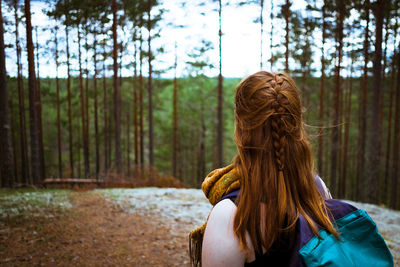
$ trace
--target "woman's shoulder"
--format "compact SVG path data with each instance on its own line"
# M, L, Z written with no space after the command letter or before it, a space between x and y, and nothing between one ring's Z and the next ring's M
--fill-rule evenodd
M236 206L230 199L224 199L214 206L210 214L204 236L202 250L202 266L243 266L246 257L245 252L241 249L239 241L233 230L233 224L236 211Z

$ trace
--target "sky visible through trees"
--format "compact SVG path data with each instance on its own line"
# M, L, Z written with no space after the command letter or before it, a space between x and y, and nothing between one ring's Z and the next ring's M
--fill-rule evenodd
M253 1L177 1L79 0L35 1L1 0L4 32L4 44L0 43L0 65L3 81L0 88L2 137L1 187L28 185L50 177L108 179L118 176L131 181L143 176L151 182L160 174L173 176L189 186L199 186L209 170L229 164L236 152L233 136L234 127L233 102L234 88L241 78L261 69L287 72L296 80L305 108L304 117L308 126L316 160L316 171L327 183L335 197L382 204L399 209L400 143L400 68L399 36L400 4L398 0L314 1L265 0Z

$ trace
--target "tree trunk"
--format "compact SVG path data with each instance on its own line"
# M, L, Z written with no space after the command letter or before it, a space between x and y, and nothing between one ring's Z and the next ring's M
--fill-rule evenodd
M121 122L120 117L121 119L120 104L121 101L118 80L118 53L117 30L117 5L116 0L112 0L112 4L113 22L112 26L113 48L113 69L114 73L113 76L114 98L114 108L115 130L115 156L117 171L119 174L121 171L121 146L120 142L121 136Z
M82 63L81 42L81 37L80 28L78 24L78 52L79 74L79 80L80 94L81 116L83 146L84 158L84 162L85 178L88 178L90 174L89 171L89 161L88 142L86 134L86 130L87 124L86 126L85 111L85 98L83 86L83 74Z
M351 61L350 71L350 75L347 79L347 94L346 101L347 103L345 113L345 119L344 148L342 162L342 173L341 177L342 181L340 184L340 188L339 189L341 197L343 198L347 197L346 194L346 182L347 178L348 156L348 151L349 131L350 127L351 109L352 86L352 84L353 76L352 78L353 68L353 58Z
M357 158L357 170L356 183L357 185L356 198L357 201L364 200L363 194L365 159L366 131L367 122L366 119L366 106L367 90L368 72L369 52L368 54L369 36L369 0L366 0L365 6L366 12L366 22L367 22L365 30L364 47L364 66L362 83L360 87L362 97L359 99L361 100L360 107L361 107L360 114L360 119L359 140Z
M67 61L66 59L67 67L67 87L68 109L68 120L69 142L69 151L70 171L70 177L74 177L74 169L73 148L73 141L72 120L72 113L71 92L71 73L69 43L69 28L67 20L66 23L65 27L66 43L66 55Z
M37 109L38 111L37 105L38 105L36 96L37 92L37 85L35 73L34 51L32 37L31 13L30 12L30 0L24 0L25 6L26 30L27 39L28 62L28 71L29 75L28 79L29 95L29 107L30 129L31 156L31 176L34 184L39 183L41 174L40 171L40 159L39 136L38 118Z
M99 147L99 143L98 122L98 101L97 80L97 71L98 73L97 66L97 37L95 33L93 45L94 56L93 54L94 66L93 86L94 94L94 119L95 139L95 144L96 164L96 172L95 170L97 180L99 177L100 164Z
M134 60L134 67L133 88L133 96L134 100L133 111L134 121L133 119L134 129L134 153L135 157L134 161L135 165L135 175L137 174L136 169L139 163L139 138L138 134L139 134L138 128L139 130L138 119L138 93L137 95L138 86L137 79L138 81L137 72L137 52L136 35L136 31L135 29L134 36Z
M324 124L324 92L325 70L325 53L324 49L326 37L326 9L325 2L322 8L322 36L321 59L321 67L320 90L319 116L320 126L318 138L318 169L321 175L324 175L323 171L322 173L323 167L323 131L322 131Z
M377 0L375 7L376 8L374 13L376 18L375 37L375 49L373 71L373 92L371 102L372 113L371 128L370 140L369 162L368 161L369 168L369 172L366 178L367 185L366 189L367 191L368 201L377 204L379 199L378 190L378 184L380 169L380 152L381 139L380 132L380 102L382 75L382 67L381 63L382 59L382 34L384 10L385 1L381 0Z
M6 72L5 51L4 39L3 18L1 9L1 5L2 1L0 1L0 127L0 143L1 141L0 150L0 169L1 183L2 187L9 187L13 186L14 182L14 169L13 154L11 140L10 121L9 114L8 99L7 76Z
M344 8L343 3L339 3L338 12L338 24L336 32L337 36L338 43L337 52L337 62L335 77L335 87L333 101L333 124L332 135L331 158L331 173L330 177L331 181L331 190L333 194L337 194L337 167L338 169L337 161L339 146L339 124L340 102L341 78L340 74L341 68L342 55L343 45L343 34Z
M178 122L177 99L178 97L177 92L178 88L177 79L177 45L175 42L175 61L174 66L175 72L174 76L173 89L173 154L172 167L173 165L172 173L174 177L177 177L178 154Z
M87 168L85 165L85 170L86 168L88 169L88 173L87 177L89 177L90 173L90 138L89 131L90 127L89 98L89 79L88 58L88 48L89 50L88 42L88 38L89 30L88 32L88 27L86 24L85 29L85 48L86 52L85 63L85 72L86 76L85 83L85 137L87 149L88 164ZM85 20L87 24L87 19L85 19Z
M217 167L219 168L223 166L223 110L223 88L222 65L222 25L221 21L222 17L222 5L221 0L219 0L219 56L219 65L218 88L218 101L217 114L218 118L217 125Z
M264 0L260 0L260 70L264 69L263 68L263 16L264 4Z
M20 19L18 15L18 0L13 1L14 5L15 29L16 50L17 54L17 80L18 94L19 116L20 137L21 155L21 182L25 184L33 183L29 178L29 169L27 143L26 128L25 105L25 101L23 81L22 71L21 56L21 51L19 33L19 25Z
M140 87L139 94L139 116L140 146L140 165L143 172L144 164L144 133L143 120L144 116L143 101L143 93L144 89L143 82L143 49L142 45L143 45L142 31L140 31L140 54L139 85L139 89ZM140 25L144 25L142 21Z
M285 50L286 48L285 55L285 72L288 73L289 73L289 25L290 11L290 7L291 5L290 0L286 0L286 4L284 6L284 15L286 24L285 29L286 32L285 37Z
M57 112L57 130L58 150L58 169L59 173L58 174L59 178L62 178L62 159L61 154L62 156L61 145L61 132L60 111L60 88L58 74L59 63L58 58L58 36L57 38L58 26L55 30L55 34L54 38L55 44L55 54L56 74L56 92L57 96L56 100Z
M39 53L38 32L38 27L35 27L36 43L36 53L37 75L37 95L36 93L37 101L37 113L39 132L39 149L40 167L40 171L42 179L44 179L45 175L45 163L44 154L43 133L42 112L41 94L40 79L40 74Z
M106 81L106 64L105 64L107 52L106 54L106 44L103 40L102 44L103 54L102 62L103 88L103 120L104 128L103 126L104 144L104 172L106 173L108 172L109 164L109 149L108 151L109 145L109 138L108 131L109 127L107 118L108 118L107 90ZM102 28L102 33L104 33L104 28Z
M151 41L151 13L150 15L151 9L151 0L149 0L148 3L148 18L147 27L149 35L148 36L148 67L149 71L148 84L148 91L149 119L149 164L151 169L154 165L153 158L153 111L152 92L153 88L152 87L152 67L151 60L152 62Z
M393 108L394 88L396 76L396 57L397 56L393 55L391 71L391 79L390 88L389 107L387 133L386 148L385 167L385 171L383 187L383 195L381 199L383 199L383 203L388 203L389 200L388 195L389 184L390 166L390 155L392 144L391 139L392 141L392 118ZM396 39L396 38L394 38L394 43ZM395 32L395 37L396 37L396 33Z
M273 11L273 1L275 0L271 0L271 5L270 16L271 24L270 41L270 57L271 71L273 68L274 63L273 48L273 33L274 29L273 20L274 16Z
M392 176L391 183L390 206L392 208L399 209L398 202L398 186L399 156L400 134L400 46L397 52L397 79L396 96L395 119L394 132L393 155Z

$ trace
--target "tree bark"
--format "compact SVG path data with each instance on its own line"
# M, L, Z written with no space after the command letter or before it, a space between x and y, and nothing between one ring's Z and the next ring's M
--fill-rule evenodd
M389 99L389 111L387 120L388 120L387 132L386 149L385 166L385 170L383 188L383 195L381 199L383 199L383 203L388 203L389 199L387 194L389 186L390 164L390 155L392 144L392 131L393 109L393 105L394 91L396 76L396 57L397 56L393 55L391 70L390 96ZM394 42L395 42L397 33L395 31L395 35Z
M134 100L133 111L134 120L133 118L134 130L134 151L135 159L134 157L135 168L136 169L139 163L139 138L138 111L138 85L137 80L138 82L137 71L137 50L136 35L136 31L135 29L134 36L134 67L133 88L133 96ZM138 173L135 171L135 175Z
M275 0L271 0L271 5L270 16L271 24L270 41L270 59L271 71L273 68L274 63L273 50L273 33L274 29L273 20L274 16L273 11L273 1Z
M102 62L103 88L103 123L104 147L104 172L107 173L109 166L109 138L108 131L109 127L108 122L108 113L107 94L106 73L106 64L105 64L107 52L106 54L106 44L103 40L102 44L103 54ZM103 34L104 32L104 27L102 30Z
M321 59L321 67L320 90L319 116L320 126L318 138L318 169L320 173L320 174L324 175L323 170L323 136L323 130L322 130L324 125L323 121L324 121L324 93L325 71L325 53L324 49L326 37L326 9L325 2L322 8L322 36Z
M363 195L364 175L365 161L366 129L367 125L366 116L366 105L367 91L368 71L369 53L368 49L369 41L369 5L369 0L366 0L365 6L366 18L366 22L367 22L365 30L364 47L364 66L363 73L364 71L361 87L361 99L360 108L361 106L360 115L360 119L359 140L357 158L357 172L356 181L357 187L356 196L356 200L364 200Z
M260 70L264 69L263 68L263 23L264 25L263 16L264 4L264 0L260 0Z
M67 87L68 109L68 120L69 142L69 150L70 172L70 177L74 177L74 172L73 141L72 120L72 113L71 92L71 73L69 43L69 23L67 18L65 24L65 27L66 43L67 73Z
M222 22L221 24L222 16L222 5L221 0L219 0L219 33L218 31L219 37L219 65L218 88L218 101L217 114L218 118L217 125L217 167L219 168L223 166L223 129L223 88L222 65Z
M112 4L113 22L112 26L113 48L113 69L114 73L113 76L114 98L114 108L115 130L115 156L117 171L119 174L121 171L121 146L120 142L121 138L121 122L120 101L121 103L120 94L118 80L118 53L117 30L117 5L116 0L112 0Z
M89 127L86 125L85 112L85 98L83 86L83 74L82 63L81 42L81 37L80 28L78 24L78 52L79 74L79 82L80 94L81 116L82 132L84 159L84 164L85 178L88 178L90 174L89 171L89 159L88 142L86 132L86 127Z
M399 208L398 201L398 192L397 188L398 188L399 156L400 134L400 46L397 52L397 78L396 97L395 102L396 100L395 115L394 135L393 152L393 162L392 169L391 186L390 203L390 207L397 209Z
M178 112L177 108L178 94L177 73L177 45L175 42L175 60L174 67L175 71L173 85L173 152L172 173L174 177L177 177L178 154Z
M21 155L21 173L22 183L27 184L31 183L29 175L29 169L27 143L26 128L25 105L25 101L23 81L22 71L21 56L21 51L19 33L19 25L20 19L18 15L18 0L13 1L14 6L15 28L16 51L17 53L17 80L18 94L19 116L20 137Z
M31 156L31 175L32 179L35 184L40 181L41 173L40 169L41 167L40 158L39 135L38 111L37 90L37 83L35 73L35 66L34 51L32 37L31 13L30 10L30 0L24 0L25 6L26 30L27 39L26 37L28 56L28 69L29 77L28 75L29 98L29 107L30 129Z
M10 116L8 104L8 93L7 80L5 56L4 33L3 25L4 23L1 9L1 5L2 1L0 1L0 143L1 141L0 150L0 169L1 183L2 187L12 187L14 183L14 169L13 154L11 141Z
M340 184L341 185L339 189L341 197L343 198L347 197L346 194L346 185L348 165L348 150L349 132L350 128L351 108L352 88L353 76L352 78L353 68L353 58L351 61L350 71L350 75L347 79L347 94L346 101L345 120L344 147L342 163L342 173L341 177L342 181Z
M148 36L148 67L149 71L148 82L148 91L149 119L149 164L151 169L154 165L153 150L153 110L152 93L153 95L152 89L153 91L152 84L152 67L151 60L152 62L151 41L151 14L150 14L152 6L151 5L151 0L149 0L148 3L148 16L147 27L149 35Z
M380 169L380 160L379 153L381 144L380 125L380 102L382 75L382 34L384 10L385 1L379 0L376 3L374 13L376 21L375 34L375 49L373 71L373 90L371 102L372 113L370 141L369 162L368 161L369 168L369 172L366 177L367 187L367 196L369 197L368 201L377 204L379 199L378 190L378 184Z
M285 56L285 72L288 73L289 73L289 25L290 11L290 7L291 5L290 0L286 0L286 4L284 6L284 15L286 24L285 29L286 32L285 37L285 49L286 47Z
M39 54L38 31L38 27L34 27L36 38L36 53L37 75L37 95L36 93L37 101L37 115L38 119L39 135L39 149L40 167L41 177L44 178L45 176L45 164L44 153L43 132L42 111L41 94L40 73Z
M62 156L61 139L61 132L60 111L60 89L59 80L58 75L59 77L58 68L59 70L58 51L58 36L57 38L58 26L55 30L54 43L55 41L55 54L56 74L56 95L57 116L57 130L58 150L58 169L59 173L58 174L59 178L63 178L62 171L62 159L61 154Z
M140 49L139 47L140 53L140 58L139 79L139 121L140 141L140 165L143 172L144 164L144 131L143 120L144 116L143 99L143 93L144 89L143 80L143 49L142 45L143 45L142 31L140 31ZM141 25L143 25L143 22L141 22Z
M333 124L332 135L331 158L331 190L333 194L336 194L338 189L337 178L337 167L338 169L337 161L339 146L339 128L340 104L341 76L340 76L342 56L343 44L343 34L344 8L344 4L340 2L338 9L338 18L337 22L338 24L336 32L337 36L338 43L337 52L337 57L338 55L335 77L335 87L333 101Z
M95 33L93 45L93 49L94 55L93 54L94 68L93 84L94 96L94 119L95 139L95 144L96 164L96 169L95 174L97 179L99 178L100 162L99 147L99 143L98 122L98 101L97 80L97 76L98 72L97 67L97 37Z

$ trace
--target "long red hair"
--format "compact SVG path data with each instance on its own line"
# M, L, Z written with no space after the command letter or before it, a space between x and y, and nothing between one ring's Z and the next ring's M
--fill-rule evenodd
M323 199L316 187L313 175L314 165L313 156L302 118L302 107L299 92L293 80L285 73L272 73L260 71L242 80L237 86L235 94L235 140L238 150L238 154L234 160L234 164L240 174L241 188L237 210L234 221L234 231L238 238L243 249L247 250L246 233L249 233L255 251L262 252L263 248L267 250L284 235L289 236L294 232L297 219L302 214L314 232L318 235L317 224L339 239L338 233L331 222Z

